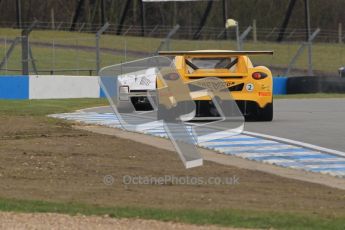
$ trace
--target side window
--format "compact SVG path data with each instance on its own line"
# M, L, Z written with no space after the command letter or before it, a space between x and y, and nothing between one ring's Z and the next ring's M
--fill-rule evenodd
M237 70L238 60L237 63L231 66L232 67L228 70L231 72L237 72ZM236 58L231 58L231 62L235 61Z
M194 72L193 68L186 64L186 69L188 74L190 74ZM189 58L190 59L186 59L189 61L193 60Z

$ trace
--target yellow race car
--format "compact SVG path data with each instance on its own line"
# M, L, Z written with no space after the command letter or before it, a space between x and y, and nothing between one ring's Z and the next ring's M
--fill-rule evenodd
M264 66L254 66L248 56L253 55L273 55L273 51L241 51L219 50L201 50L199 51L163 51L158 53L160 55L173 57L176 69L181 77L186 82L209 77L216 77L224 80L231 96L236 102L246 120L265 121L272 121L273 117L273 83L271 70ZM210 97L200 97L192 98L196 105L196 117L202 117L217 116L214 112L214 106L210 101ZM163 87L162 82L157 81L157 88Z

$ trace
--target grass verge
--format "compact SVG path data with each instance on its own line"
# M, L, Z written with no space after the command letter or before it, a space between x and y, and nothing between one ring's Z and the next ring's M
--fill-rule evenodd
M345 98L345 94L327 93L314 93L310 94L300 94L276 95L275 94L274 99L318 99L318 98L320 99L325 98L323 99L332 98Z
M100 106L108 105L107 99L94 99L88 98L90 99L58 99L36 100L0 100L0 115L12 115L21 116L25 115L32 116L44 116L49 114L69 112L84 108Z
M53 213L60 213L72 215L80 214L87 215L99 215L97 216L108 215L114 218L132 218L153 219L163 221L170 221L187 223L201 225L215 225L236 227L255 228L295 229L343 229L345 222L345 218L328 218L302 214L278 213L253 211L231 210L231 209L215 211L181 210L168 210L133 207L106 207L72 203L60 203L41 201L15 200L10 199L0 199L0 211L26 212L28 213L37 212L44 213L48 212Z

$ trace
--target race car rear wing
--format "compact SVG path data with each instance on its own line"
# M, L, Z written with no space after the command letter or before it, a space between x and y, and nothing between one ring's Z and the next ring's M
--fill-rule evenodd
M158 54L164 56L187 56L192 55L190 56L199 55L215 56L224 55L231 55L235 56L242 55L273 55L273 51L241 51L221 50L201 50L199 51L159 51Z

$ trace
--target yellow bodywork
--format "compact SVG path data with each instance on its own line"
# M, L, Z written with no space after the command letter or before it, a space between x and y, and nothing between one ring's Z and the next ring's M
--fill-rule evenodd
M194 51L176 52L180 55L175 56L174 60L176 69L181 77L186 82L192 81L196 79L211 77L217 77L223 79L226 83L227 87L231 87L244 83L242 90L236 91L229 91L233 99L237 101L249 101L256 102L260 108L264 108L268 103L272 103L273 86L272 79L272 73L266 66L258 66L254 67L251 61L247 55L242 55L242 52L211 50L205 50L201 51ZM186 59L190 59L193 58L238 58L237 64L230 70L228 69L198 69L191 71L189 67L186 63ZM268 75L263 79L254 79L251 75L255 72L259 72ZM195 100L211 100L207 95L202 97L191 97ZM163 88L164 85L158 77L157 84L157 88ZM162 52L161 55L169 55L169 52ZM248 51L250 52L256 54L255 51ZM175 53L173 51L170 56ZM247 54L247 52L243 52L243 54Z

